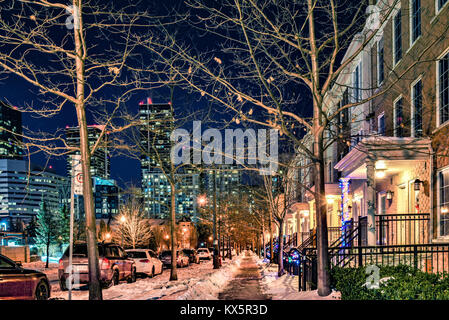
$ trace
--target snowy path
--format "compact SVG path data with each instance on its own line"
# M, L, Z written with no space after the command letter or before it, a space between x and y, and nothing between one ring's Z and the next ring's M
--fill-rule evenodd
M272 298L268 295L263 293L261 285L261 280L262 278L260 268L257 262L257 258L248 252L247 251L241 261L240 268L238 269L234 278L228 285L219 295L219 300L267 300Z

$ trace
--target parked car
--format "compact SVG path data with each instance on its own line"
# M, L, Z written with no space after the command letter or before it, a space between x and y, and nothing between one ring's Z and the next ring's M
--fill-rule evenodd
M121 280L125 280L129 283L136 281L136 266L134 260L129 258L124 250L118 245L110 243L98 243L100 274L100 280L103 287L107 288L113 285L117 285ZM80 283L89 283L88 268L87 245L86 243L76 243L73 247L73 256L72 260L74 280ZM67 281L69 274L69 249L68 247L59 262L58 274L60 287L63 291L67 290Z
M194 249L183 249L182 251L189 257L189 261L190 263L194 263L198 264L200 263L200 259L196 250Z
M212 255L208 248L200 248L196 251L198 252L199 259L203 260L204 259L210 260L212 257Z
M161 274L163 270L163 265L157 256L152 250L148 249L130 249L126 251L128 257L134 260L136 267L136 272L141 274L145 274L153 278L156 274Z
M50 298L51 288L47 276L43 273L35 270L25 269L20 265L22 264L13 261L6 256L0 255L0 300L46 300Z
M160 259L163 263L164 267L171 268L172 261L171 250L163 250L160 255ZM177 267L184 267L189 265L189 257L184 253L180 250L178 250L177 253Z

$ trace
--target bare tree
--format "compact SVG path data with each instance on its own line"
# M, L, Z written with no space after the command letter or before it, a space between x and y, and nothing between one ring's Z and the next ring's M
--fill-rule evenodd
M151 236L151 228L143 210L142 206L134 201L131 201L120 208L120 212L118 216L115 217L115 222L118 227L115 240L118 242L123 239L123 245L126 247L132 247L134 250L136 247L147 246Z
M136 13L124 4L119 9L110 4L103 5L95 1L71 0L68 4L45 0L14 0L0 3L0 74L6 77L16 77L32 88L42 102L35 104L31 103L23 107L19 106L19 110L38 118L53 118L70 107L79 129L80 146L69 146L65 140L63 128L50 129L33 132L25 129L22 138L29 157L38 152L43 152L49 156L62 156L76 152L81 155L82 174L84 178L83 190L89 265L89 299L103 299L99 279L98 253L90 164L91 157L102 144L104 135L127 129L116 121L117 112L129 98L131 93L142 88L143 81L139 77L138 73L133 70L131 61L140 64L133 53L136 45L135 29L139 27L139 22L147 13ZM87 127L89 117L103 127L98 141L89 141ZM109 94L114 87L114 95ZM149 27L147 20L144 28Z
M380 28L389 19L399 0L380 1L382 8L374 22L369 22L365 28L366 17L365 10L371 2L360 1L309 0L305 1L271 0L226 0L212 3L199 0L188 1L191 26L213 37L217 46L194 46L163 28L159 38L153 34L146 42L146 48L158 59L160 64L168 67L179 82L183 82L190 90L197 92L234 113L236 123L250 122L278 129L280 133L291 139L295 146L310 159L314 180L314 190L309 190L315 199L317 228L318 293L322 296L330 294L330 287L324 174L325 170L324 152L328 145L324 134L344 110L370 101L384 94L415 65L421 61L426 51L433 46L431 42L410 65L405 72L394 74L394 81L379 90L375 87L362 89L372 93L361 99L352 99L334 108L326 104L325 99L337 81L372 42ZM360 43L350 54L343 56L353 37L360 32ZM313 140L309 147L303 144L301 132L309 133ZM351 90L356 89L352 85L340 84Z

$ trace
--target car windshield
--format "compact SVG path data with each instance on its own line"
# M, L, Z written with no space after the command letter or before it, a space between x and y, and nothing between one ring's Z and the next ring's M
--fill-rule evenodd
M201 253L206 253L209 251L206 249L198 249L198 252Z
M141 251L127 251L128 256L131 258L147 258L146 253Z

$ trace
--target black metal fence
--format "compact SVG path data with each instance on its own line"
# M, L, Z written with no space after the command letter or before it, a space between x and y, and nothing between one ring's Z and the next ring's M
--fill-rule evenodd
M375 215L377 244L382 245L401 245L424 244L429 243L429 237L430 213L422 213L418 214L412 213L410 214L391 214Z
M357 267L370 265L385 266L407 265L427 273L449 273L449 244L417 244L415 245L370 246L343 247L329 248L330 268L339 267ZM305 248L302 252L302 257L300 273L300 285L299 290L313 290L316 286L316 248Z

